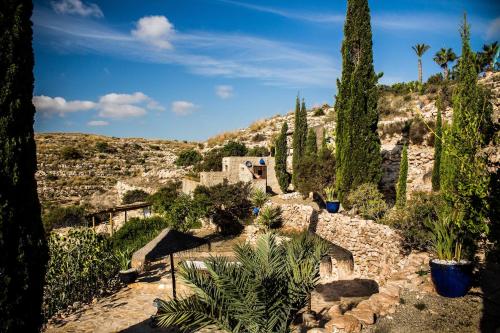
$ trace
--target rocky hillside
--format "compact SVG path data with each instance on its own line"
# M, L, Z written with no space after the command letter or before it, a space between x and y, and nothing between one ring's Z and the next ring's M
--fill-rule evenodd
M37 178L39 195L43 205L58 204L81 204L88 203L96 207L104 207L118 203L119 194L127 190L131 187L138 187L151 191L157 188L170 179L180 179L185 171L178 168L173 164L179 151L196 146L192 143L158 140L150 140L130 138L124 139L93 135L81 134L58 133L58 134L36 134L38 166Z
M122 194L129 189L139 188L152 192L170 179L179 179L189 171L175 166L174 162L178 153L186 148L195 148L205 152L221 145L230 140L242 141L249 147L264 146L270 148L284 121L288 121L290 146L294 127L294 114L290 113L286 115L277 115L271 118L256 121L247 128L220 134L200 144L174 141L135 139L122 139L82 134L36 134L39 169L37 175L40 197L45 206L49 204L89 203L95 207L108 206L119 203ZM422 190L426 191L431 189L430 179L433 162L433 137L429 127L433 128L437 110L435 104L438 90L431 87L425 94L408 91L402 92L389 89L381 93L378 105L380 113L379 132L382 142L383 166L383 191L390 196L394 195L394 187L397 179L404 132L410 141L408 182L409 192ZM334 145L335 114L334 109L327 105L308 110L308 123L310 127L323 127L329 144ZM498 125L500 112L500 73L496 73L480 80L493 92L492 100L494 105L494 120ZM500 165L499 145L489 148L489 153L493 169ZM443 119L451 120L452 108L448 105Z

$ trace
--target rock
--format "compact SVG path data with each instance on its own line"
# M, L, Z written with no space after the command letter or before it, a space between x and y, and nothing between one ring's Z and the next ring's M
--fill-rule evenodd
M327 332L326 329L322 328L313 328L306 331L309 333L325 333Z
M354 316L350 315L343 315L333 319L326 323L325 328L327 332L336 333L357 333L361 332L362 325Z
M334 318L338 316L342 315L342 313L341 308L339 304L334 304L328 311L327 313L330 318Z
M346 315L352 315L362 323L368 325L372 325L375 321L376 317L374 312L373 311L366 309L362 309L356 308L351 311L346 312Z

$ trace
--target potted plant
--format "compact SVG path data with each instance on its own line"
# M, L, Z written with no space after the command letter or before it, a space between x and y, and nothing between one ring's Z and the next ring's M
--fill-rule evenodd
M432 229L433 239L433 246L435 251L436 257L430 261L431 277L436 290L439 295L452 298L465 296L471 287L473 266L472 262L463 258L463 245L464 233L459 227L460 223L456 223L456 215L452 214L442 216L435 221L425 223Z
M132 250L128 248L124 250L118 250L116 254L116 258L119 264L120 268L119 274L119 278L121 282L127 284L135 282L138 276L138 271L134 268L130 268L131 261L130 258L132 254Z
M255 216L259 215L259 212L262 206L266 203L269 198L269 195L264 191L260 189L255 189L252 193L251 197L251 201L254 207L253 206L252 212Z
M330 186L325 188L326 202L326 210L330 213L337 213L339 210L340 206L340 202L336 199L335 190L334 186Z

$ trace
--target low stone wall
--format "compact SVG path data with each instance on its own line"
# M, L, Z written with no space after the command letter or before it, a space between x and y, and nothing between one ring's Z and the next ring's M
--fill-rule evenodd
M269 203L269 205L276 206L280 207L282 212L283 225L282 226L283 229L289 231L301 231L308 228L312 220L314 223L317 212L311 206L298 204L285 204Z
M364 220L360 218L353 218L343 214L330 214L323 210L317 217L316 233L331 242L351 252L354 258L354 268L353 277L371 278L380 283L389 277L393 272L397 271L397 266L402 258L400 251L400 237L394 230L389 227L370 220Z

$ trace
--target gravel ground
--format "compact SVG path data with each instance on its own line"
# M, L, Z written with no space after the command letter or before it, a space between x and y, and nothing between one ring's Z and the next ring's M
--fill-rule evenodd
M500 312L496 312L483 319L483 298L480 292L475 292L472 290L469 294L461 298L446 298L433 294L423 294L411 291L403 291L400 300L401 304L397 308L395 313L381 319L370 331L374 333L382 333L386 332L397 333L404 333L451 332L462 333L471 332L500 332ZM483 326L481 331L481 321L483 321Z

